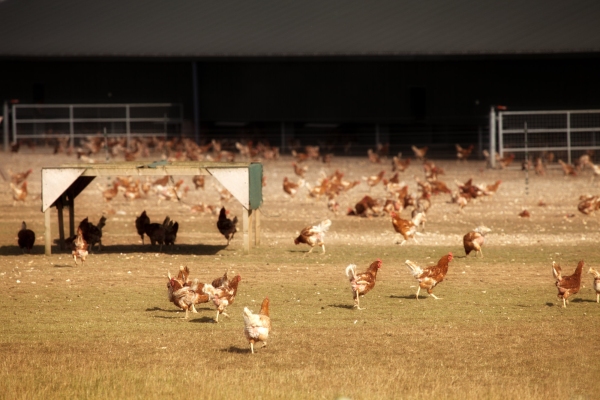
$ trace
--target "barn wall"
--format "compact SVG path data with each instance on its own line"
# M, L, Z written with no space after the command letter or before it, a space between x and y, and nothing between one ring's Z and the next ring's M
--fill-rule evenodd
M349 132L356 137L364 135L365 129L372 134L374 124L382 124L382 133L397 141L413 141L415 133L422 142L452 142L459 140L454 133L470 136L468 140L473 141L478 131L486 127L490 105L503 104L512 109L565 109L600 108L600 56L560 57L516 57L499 58L384 60L307 59L198 61L200 114L204 132L210 135L211 124L218 121L277 125L281 121L303 125L307 122L341 124L345 128L327 134L343 136ZM184 104L184 118L192 120L192 70L190 61L81 61L9 60L0 60L0 100L17 98L22 102L69 103L176 102Z

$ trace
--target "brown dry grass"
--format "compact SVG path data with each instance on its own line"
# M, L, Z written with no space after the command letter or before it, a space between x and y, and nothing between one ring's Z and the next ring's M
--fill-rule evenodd
M216 205L219 197L211 190L191 192L183 204L158 204L152 198L132 203L116 198L104 232L105 251L90 256L85 266L75 266L67 254L42 255L43 218L38 199L13 208L7 183L2 185L0 236L0 384L3 398L159 398L194 395L216 398L334 398L345 395L354 399L393 398L413 399L548 398L558 397L592 399L598 391L600 309L587 274L583 279L584 286L565 310L559 307L550 269L551 260L558 260L569 274L580 258L596 268L600 262L598 217L563 217L576 212L577 196L584 193L598 194L598 184L590 183L589 175L566 181L557 170L542 178L531 177L530 195L525 197L523 173L516 171L480 171L481 164L442 163L447 175L439 177L451 186L454 178L462 182L472 175L476 182L504 181L495 197L467 207L465 214L458 214L446 195L436 197L421 244L395 245L389 218L359 219L329 213L322 201L307 200L304 192L291 201L281 191L282 176L293 174L289 159L264 165L269 184L264 193L262 245L249 255L242 255L240 236L227 249L215 226L216 216L191 214L187 205L200 201ZM229 269L242 275L238 298L228 310L232 317L214 325L214 307L202 304L188 322L166 298L166 271L175 272L181 264L190 266L193 276L208 281ZM482 258L454 259L446 280L434 290L442 300L414 300L415 282L404 265L405 258L427 265L449 251L462 256L461 235L481 222L492 228ZM153 220L169 215L182 224L176 247L160 255L140 244L132 220L144 207ZM274 329L268 346L252 356L242 333L241 309L246 305L257 312L263 297L269 295ZM353 311L350 289L342 270L351 262L364 268L377 257L384 261L375 289L360 302L367 310ZM305 224L330 216L334 222L326 240L328 253L304 255L307 248L293 245L292 238ZM326 173L340 167L351 180L382 169L363 160L337 159L330 168L311 163L307 181L314 183L322 167ZM95 222L106 208L94 183L80 197L76 211L77 221L89 215ZM19 170L27 166L58 165L72 160L58 157L7 156L1 167ZM33 256L22 255L16 247L16 233L23 218L39 237ZM368 191L364 183L339 201L346 208ZM414 190L413 176L422 172L412 165L403 176ZM39 194L40 183L38 174L29 179L32 195ZM524 206L533 213L529 222L515 216ZM231 203L232 212L239 215L239 206ZM549 206L537 207L540 196ZM372 192L382 196L381 187Z

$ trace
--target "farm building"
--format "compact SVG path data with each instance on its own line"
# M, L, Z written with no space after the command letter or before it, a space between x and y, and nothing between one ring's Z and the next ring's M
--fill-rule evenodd
M180 105L179 126L170 133L189 135L201 143L212 138L268 140L286 151L291 143L320 144L341 153L346 142L355 143L348 151L358 153L377 142L389 142L392 152L404 150L411 143L423 144L451 155L455 143L480 143L487 140L490 107L503 104L510 110L600 109L600 81L596 78L600 65L600 3L592 1L483 2L472 0L442 1L378 1L228 2L102 1L68 1L0 0L0 102L26 104L120 104L159 103Z

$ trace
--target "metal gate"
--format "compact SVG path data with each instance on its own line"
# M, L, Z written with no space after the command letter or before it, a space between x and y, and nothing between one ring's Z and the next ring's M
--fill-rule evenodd
M492 108L490 116L490 152L493 156L495 149L495 136L494 132L497 125L498 139L498 152L501 157L509 153L515 154L515 160L524 160L526 152L534 153L553 152L557 159L563 159L570 163L586 151L600 149L600 110L533 111L499 111L496 116L496 111ZM495 166L495 157L491 156L490 161L493 167Z
M103 133L105 129L108 137L119 137L126 136L128 145L132 137L143 137L177 135L181 134L183 122L182 108L181 104L163 103L156 104L12 104L12 143L16 143L20 139L52 139L66 136L70 136L70 143L74 144L76 139Z

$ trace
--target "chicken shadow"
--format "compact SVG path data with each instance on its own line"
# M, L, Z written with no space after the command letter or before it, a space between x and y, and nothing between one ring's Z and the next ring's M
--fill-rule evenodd
M216 322L213 317L205 316L202 317L193 319L190 319L190 322L195 323L216 323Z
M390 295L389 297L393 299L416 299L416 294L412 294L408 295L401 296L397 295ZM429 296L422 296L419 298L426 298Z
M354 306L350 304L332 304L328 306L331 307L346 309L354 309Z
M241 354L251 353L251 349L249 348L242 348L235 346L230 346L230 347L219 350L222 352L234 353Z
M163 245L161 253L159 245L153 246L149 244L136 244L118 245L103 245L101 251L96 247L89 253L94 256L98 256L103 254L140 253L154 254L158 253L171 254L215 255L229 247L225 244L221 245L191 244L187 244ZM0 255L21 255L22 253L18 246L4 246L0 248ZM58 246L52 246L52 254L70 254L72 250L68 249L60 250ZM39 251L31 251L35 254L44 254L44 246L35 246L33 248L39 247ZM7 254L4 254L4 248L7 248Z
M165 309L158 307L154 307L152 308L148 308L144 311L150 312L154 311L171 312L179 312L182 310L178 309Z
M31 253L25 252L17 245L5 245L0 247L0 256L18 256L41 255L45 255L45 247L42 245L34 245L31 251ZM52 252L58 251L58 246L52 246Z
M54 264L53 267L56 268L74 268L75 266L76 265L59 264Z
M591 300L593 299L574 298L576 299L570 299L569 302L572 303L596 303L596 301L595 299Z

